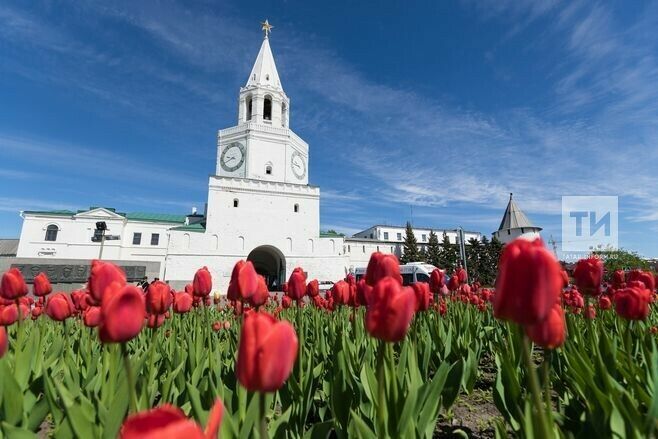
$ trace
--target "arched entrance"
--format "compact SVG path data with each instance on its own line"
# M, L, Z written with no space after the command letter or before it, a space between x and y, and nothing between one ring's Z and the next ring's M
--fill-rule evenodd
M280 291L282 283L285 282L285 256L275 247L267 245L263 245L255 248L248 255L247 260L252 262L258 274L263 275L270 291Z

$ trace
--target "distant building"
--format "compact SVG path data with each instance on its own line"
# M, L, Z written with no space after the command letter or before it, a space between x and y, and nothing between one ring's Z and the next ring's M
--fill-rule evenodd
M500 225L497 231L493 232L493 236L505 244L517 238L522 237L526 239L533 239L540 236L541 227L534 226L513 200L513 194L510 193L509 201Z
M363 266L368 262L371 253L377 251L395 254L398 258L402 257L404 241L406 234L406 226L376 225L369 228L355 234L350 238L345 238L344 247L345 245L344 253L350 257L351 268ZM430 232L434 232L437 236L439 242L442 242L444 233L448 238L451 244L458 244L458 229L443 229L420 227L412 227L419 249L426 249L429 239ZM464 231L465 243L467 244L470 239L482 240L482 235L480 232Z

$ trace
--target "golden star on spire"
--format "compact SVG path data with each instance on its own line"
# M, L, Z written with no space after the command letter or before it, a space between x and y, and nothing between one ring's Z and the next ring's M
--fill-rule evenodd
M269 34L274 27L275 26L270 25L267 19L263 22L261 22L262 28L263 29L265 38L268 38Z

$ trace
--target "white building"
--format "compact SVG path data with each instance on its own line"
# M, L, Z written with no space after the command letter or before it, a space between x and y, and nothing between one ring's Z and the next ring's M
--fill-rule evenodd
M44 266L55 273L79 271L78 280L84 278L83 262L99 257L100 243L94 237L96 221L107 223L109 240L104 242L103 257L129 267L135 276L147 273L170 282L177 289L190 282L198 268L207 265L213 276L215 291L225 294L233 266L240 259L251 260L260 274L265 275L271 287L279 286L297 266L304 267L310 279L337 280L356 267L364 267L373 251L401 254L404 227L374 226L350 238L320 232L320 188L308 184L309 145L290 129L291 117L290 100L283 89L266 34L245 86L240 89L237 112L237 125L218 131L216 171L209 179L208 203L204 214L168 215L117 212L113 209L99 207L81 211L22 211L24 219L17 256L10 264L21 267L28 280ZM430 229L416 228L414 232L421 247L427 242ZM452 242L456 242L457 230L434 229L441 241L444 231ZM466 238L482 239L480 233L466 232Z
M534 226L513 200L512 195L514 194L510 193L510 198L498 230L492 235L505 244L519 237L526 239L534 239L540 236L540 232L542 228Z

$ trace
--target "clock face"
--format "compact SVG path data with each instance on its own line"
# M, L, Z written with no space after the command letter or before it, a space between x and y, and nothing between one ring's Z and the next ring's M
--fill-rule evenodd
M245 149L243 145L239 142L235 142L227 145L224 149L221 154L220 160L220 164L223 169L228 172L232 172L242 167L244 163L245 159Z
M294 151L291 157L291 168L295 176L299 179L303 179L306 175L306 163L304 158L298 151Z

